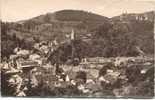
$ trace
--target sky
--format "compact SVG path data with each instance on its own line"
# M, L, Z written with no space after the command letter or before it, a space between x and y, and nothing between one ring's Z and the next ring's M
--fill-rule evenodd
M155 0L0 0L0 17L2 21L4 21L13 22L27 19L38 16L42 14L50 13L61 10L66 9L83 10L91 12L102 15L107 17L111 17L116 16L124 12L133 13L140 13L155 10Z

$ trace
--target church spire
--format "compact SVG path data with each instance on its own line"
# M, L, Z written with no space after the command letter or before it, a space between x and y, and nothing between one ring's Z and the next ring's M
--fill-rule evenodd
M74 40L75 37L74 36L75 34L73 29L72 28L71 35L71 40Z

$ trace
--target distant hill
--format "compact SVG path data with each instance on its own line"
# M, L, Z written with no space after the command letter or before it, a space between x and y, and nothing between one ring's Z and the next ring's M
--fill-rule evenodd
M89 12L77 10L64 10L56 12L56 19L60 21L80 21L85 22L89 21L94 22L92 21L96 22L107 21L108 19L109 18L99 15Z
M102 16L88 12L84 11L74 10L61 10L63 11L58 11L54 13L46 13L48 14L38 16L28 20L21 21L14 23L12 23L9 25L10 29L8 33L10 34L14 33L17 34L18 37L23 38L21 37L27 38L31 38L32 36L39 37L41 40L50 39L48 40L56 38L59 40L63 40L65 39L65 35L71 33L71 31L73 28L77 35L80 36L80 34L86 34L88 31L97 27L103 23L107 22L110 20L106 17Z

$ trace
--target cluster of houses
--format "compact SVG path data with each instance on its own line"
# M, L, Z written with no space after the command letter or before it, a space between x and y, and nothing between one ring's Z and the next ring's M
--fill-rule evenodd
M151 20L147 14L136 14L132 13L134 14L129 14L126 12L124 12L120 17L121 22L122 21L127 19L141 21L151 21Z
M7 76L9 75L9 78L7 80L9 84L15 86L15 90L14 95L17 96L26 96L26 94L24 92L24 88L21 90L22 85L24 80L26 80L20 75L27 73L27 74L31 74L32 81L33 81L32 83L36 84L36 82L35 75L32 74L37 67L42 67L48 64L44 63L46 62L46 55L50 52L52 52L57 48L58 44L56 40L55 40L51 42L48 42L44 41L39 43L35 43L34 48L33 50L28 50L22 49L18 47L17 46L14 50L14 54L10 55L10 57L11 58L7 59L1 63L1 70L4 75ZM4 79L6 79L5 76Z

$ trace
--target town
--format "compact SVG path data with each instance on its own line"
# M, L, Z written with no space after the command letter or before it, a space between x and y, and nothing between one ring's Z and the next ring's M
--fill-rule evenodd
M52 41L43 41L34 44L34 49L30 50L22 49L17 46L14 50L14 54L10 55L9 59L4 59L1 65L1 83L2 95L7 96L58 96L62 95L62 97L68 96L97 97L102 97L106 96L110 97L117 96L115 97L131 96L136 95L140 91L144 92L147 90L142 90L147 82L150 84L154 78L153 70L154 66L153 62L153 58L147 57L143 55L135 57L111 57L107 58L103 57L87 58L83 58L81 59L73 57L74 53L73 48L72 50L70 59L65 63L61 63L59 60L59 56L54 60L52 57L63 43L59 44L56 40ZM70 37L71 44L74 40L74 31L72 30ZM74 44L70 47L74 48ZM151 93L146 95L152 95Z
M53 99L58 98L84 98L89 99L93 98L128 99L151 99L155 97L154 88L154 69L155 61L154 56L155 48L154 50L155 32L155 4L154 0L1 0L0 28L1 33L0 36L0 70L1 88L0 86L1 97L5 99L21 99L34 98L38 99L47 98Z

